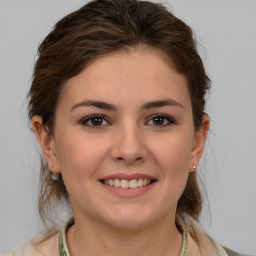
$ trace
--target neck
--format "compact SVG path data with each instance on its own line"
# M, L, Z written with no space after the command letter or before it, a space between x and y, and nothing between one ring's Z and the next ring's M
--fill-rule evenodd
M92 256L90 255L105 256L113 255L124 256L132 255L135 256L154 256L159 255L164 256L175 255L179 255L182 245L182 234L177 229L175 223L175 216L172 218L168 217L164 218L156 223L153 223L147 227L134 230L125 230L108 226L101 223L94 223L92 220L86 221L75 217L75 225L69 228L67 235L67 241L69 250L71 255Z

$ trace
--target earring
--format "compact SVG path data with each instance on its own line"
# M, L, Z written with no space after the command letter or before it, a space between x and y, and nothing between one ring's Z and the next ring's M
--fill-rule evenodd
M196 166L194 162L193 164L193 168L192 166L194 172L195 170L196 172Z
M52 180L54 181L58 181L59 179L59 177L60 175L52 172L51 177Z

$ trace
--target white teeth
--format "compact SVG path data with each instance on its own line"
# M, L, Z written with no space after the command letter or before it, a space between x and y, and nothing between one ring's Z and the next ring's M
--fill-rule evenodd
M129 188L137 188L137 180L133 179L135 180L130 180L129 183Z
M142 187L143 185L143 180L141 179L139 179L137 183L138 188L139 187Z
M148 185L150 184L151 180L147 179L137 179L139 180L134 179L129 181L124 179L118 180L120 179L113 179L115 180L109 179L105 180L103 180L103 184L116 187L120 187L125 189L126 188L130 188L132 189L137 188Z
M117 179L115 179L114 182L114 186L116 187L120 187L121 185L120 186L120 181Z
M129 184L130 183L126 180L124 180L122 179L120 183L122 189L123 188L128 188Z

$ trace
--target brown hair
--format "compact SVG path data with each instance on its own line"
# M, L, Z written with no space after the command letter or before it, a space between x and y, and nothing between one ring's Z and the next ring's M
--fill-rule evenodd
M28 95L29 99L29 117L31 118L35 115L41 116L45 126L50 134L54 133L55 110L62 87L68 79L77 75L91 62L97 58L118 51L125 51L140 46L144 46L162 51L176 67L177 71L186 77L192 104L194 126L196 130L202 125L205 103L205 94L211 85L206 73L201 59L197 51L192 31L189 26L169 12L163 5L146 1L130 0L93 0L78 10L66 16L57 23L51 32L44 40L39 47L38 54L39 56L34 68L32 85ZM41 173L41 190L39 200L39 212L45 223L49 220L51 211L62 199L69 200L62 178L57 181L51 181L51 175L46 164L42 164ZM177 205L177 215L186 214L197 220L202 208L202 198L198 184L196 174L190 174L186 187Z

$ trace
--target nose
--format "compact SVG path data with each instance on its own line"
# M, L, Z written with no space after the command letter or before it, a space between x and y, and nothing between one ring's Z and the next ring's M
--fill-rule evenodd
M143 137L143 135L136 126L132 127L133 126L127 126L122 129L121 129L114 135L113 146L111 150L111 155L114 161L121 162L122 162L128 165L132 165L133 164L142 162L146 160L148 153L148 152L145 141Z

